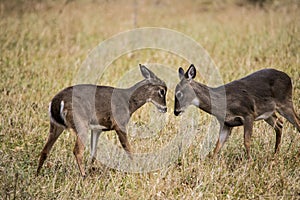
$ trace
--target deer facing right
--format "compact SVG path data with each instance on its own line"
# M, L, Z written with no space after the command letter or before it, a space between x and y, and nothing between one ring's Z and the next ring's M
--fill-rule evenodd
M259 120L263 120L273 127L276 133L275 153L279 151L282 133L282 129L283 125L281 120L277 117L276 112L280 114L296 127L300 133L300 119L296 114L293 106L292 97L292 83L290 78L286 73L273 69L265 69L258 71L243 78L215 88L209 87L194 80L196 73L196 67L192 64L186 72L180 67L179 72L180 82L177 84L175 94L175 103L174 114L177 116L183 112L189 105L193 105L216 117L220 124L219 137L213 153L214 158L220 150L230 134L233 127L240 126L244 126L244 144L248 158L251 159L250 152L250 146L253 129L253 122ZM225 101L227 106L220 108L220 101Z
M85 145L88 136L88 131L91 130L91 152L92 162L95 160L97 152L97 144L100 133L103 131L115 130L118 136L120 142L123 148L132 159L132 152L127 137L127 125L132 114L138 109L146 103L150 102L155 105L158 110L163 113L167 112L166 101L167 85L151 71L143 65L139 66L144 79L131 87L124 89L98 85L84 84L67 87L54 96L49 106L50 122L50 129L48 138L41 153L37 170L38 175L52 147L65 128L74 131L77 138L73 152L75 156L81 174L84 178L86 175L82 162Z

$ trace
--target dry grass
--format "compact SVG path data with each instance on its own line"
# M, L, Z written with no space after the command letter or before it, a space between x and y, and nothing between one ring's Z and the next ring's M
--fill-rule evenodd
M275 138L272 128L262 122L255 123L252 147L253 162L247 163L243 149L242 128L236 128L217 160L200 159L200 145L203 133L208 134L209 115L199 111L200 117L197 134L191 146L174 162L160 170L149 173L125 173L97 164L94 169L89 165L88 152L86 154L88 177L84 180L80 177L72 151L74 143L74 136L66 132L58 139L39 177L35 176L38 157L48 134L48 119L47 106L53 95L63 88L72 84L77 71L90 51L102 41L120 32L137 27L149 26L170 28L181 32L191 37L203 46L214 60L225 82L239 78L256 70L268 67L276 68L284 71L291 76L294 86L294 104L298 114L300 105L300 40L300 25L299 2L289 1L269 3L263 9L250 5L241 0L223 2L195 1L138 1L137 8L136 22L134 22L134 1L70 1L67 5L62 2L8 1L0 2L0 93L0 121L0 198L35 199L212 199L295 199L300 198L300 162L299 158L300 134L285 120L281 152L274 158L273 153ZM116 60L106 72L99 83L114 85L130 67L135 66L139 63L160 63L176 70L181 64L186 68L188 63L181 58L163 51L143 50L129 56L125 55ZM174 135L179 120L172 115L173 88L170 87L168 96L169 122L157 137L146 140L131 138L133 148L142 151L158 149L168 143ZM152 106L146 106L134 115L133 122L144 123L148 117L143 112ZM117 143L114 132L103 135ZM203 81L200 74L196 79Z

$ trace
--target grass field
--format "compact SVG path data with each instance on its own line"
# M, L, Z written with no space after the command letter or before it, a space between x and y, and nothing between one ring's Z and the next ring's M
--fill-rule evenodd
M0 1L0 8L0 130L0 199L300 199L300 135L292 125L284 119L284 125L281 152L274 157L275 134L272 128L262 121L255 123L251 146L252 162L247 162L243 145L243 128L236 128L217 159L201 158L200 144L203 134L209 134L208 127L210 116L200 110L196 136L187 150L181 153L178 159L159 170L147 173L126 173L106 167L100 163L90 166L89 151L86 151L85 162L88 175L84 181L80 175L72 151L75 139L74 135L64 132L54 146L39 176L35 177L39 154L47 138L49 128L48 105L54 95L63 88L72 84L82 63L94 47L103 41L121 32L142 27L162 27L179 31L195 40L206 49L218 68L224 83L231 81L263 68L274 68L285 71L293 80L294 104L299 116L300 110L300 7L299 1L269 1L262 7L248 3L242 0L214 1L141 1L65 1ZM164 51L148 49L134 52L120 57L112 63L99 82L101 84L116 86L118 81L131 67L137 67L139 63L158 63L172 68L176 72L179 66L188 67L189 63L182 58ZM160 133L153 138L138 139L130 136L130 143L135 151L154 151L166 145L175 136L179 118L173 116L173 102L174 88L168 88L168 123ZM147 116L145 111L154 106L146 105L133 115L133 123L147 123ZM106 138L119 144L114 132L102 134ZM198 73L196 80L205 82Z

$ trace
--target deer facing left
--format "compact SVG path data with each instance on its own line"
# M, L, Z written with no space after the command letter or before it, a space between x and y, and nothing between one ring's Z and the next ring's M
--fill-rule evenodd
M233 128L239 126L244 126L244 144L248 158L251 160L250 151L251 138L253 131L254 121L263 120L274 128L276 134L275 153L279 152L282 133L283 123L276 113L280 114L285 118L300 131L300 119L297 115L294 108L292 98L292 83L291 79L286 73L273 69L264 69L253 73L241 79L216 87L210 87L194 80L196 73L196 68L192 63L186 72L180 67L178 71L180 80L176 87L175 95L174 114L178 117L188 106L193 105L216 117L220 124L219 137L212 156L216 157L218 153L230 135Z
M76 143L73 151L81 174L84 178L86 174L82 164L84 149L89 129L91 130L91 151L92 163L95 159L97 154L97 144L100 133L103 131L115 130L122 146L132 159L132 152L127 137L126 127L132 114L138 109L146 103L150 102L154 104L160 112L164 113L167 111L166 100L167 87L164 81L160 79L151 71L143 65L139 64L141 73L145 79L139 82L127 89L123 89L106 86L101 86L89 84L84 84L67 87L54 96L49 106L50 122L50 129L47 141L41 153L37 170L38 175L52 147L62 132L66 129L72 130L76 135Z

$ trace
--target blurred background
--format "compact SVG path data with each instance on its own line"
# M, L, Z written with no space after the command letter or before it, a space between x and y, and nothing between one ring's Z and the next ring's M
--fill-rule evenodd
M300 114L300 0L218 0L214 1L206 0L140 0L88 0L46 1L38 0L0 0L0 190L0 198L7 199L66 199L93 198L114 199L257 199L275 198L290 199L299 198L300 190L300 163L299 159L300 135L288 122L284 124L281 152L275 161L273 154L275 139L273 129L263 122L255 122L252 147L253 163L247 163L243 148L243 128L237 128L233 130L232 136L224 147L219 158L215 161L207 159L201 161L199 144L204 134L210 134L207 126L211 117L199 110L200 118L197 135L188 150L182 153L179 160L159 171L145 174L125 174L105 167L99 164L94 167L88 166L90 153L86 152L85 160L89 174L86 180L81 180L72 151L75 137L67 131L61 135L50 154L41 176L35 178L35 173L39 154L45 142L49 130L48 105L54 95L63 88L72 85L82 63L93 49L101 42L121 32L144 27L161 27L181 32L203 46L216 64L224 83L240 78L259 69L274 68L285 71L293 80L294 90L293 98L297 114ZM99 80L99 84L116 86L125 73L140 63L158 63L171 68L176 72L179 66L186 68L191 64L183 58L165 51L149 49L124 54L114 61ZM149 152L164 147L173 137L177 129L178 119L173 116L174 87L168 90L168 125L155 137L144 140L131 137L130 143L135 151ZM149 117L147 111L151 105L147 105L132 116L133 122L146 123ZM114 132L102 135L119 145ZM202 75L198 73L196 80L206 83Z

